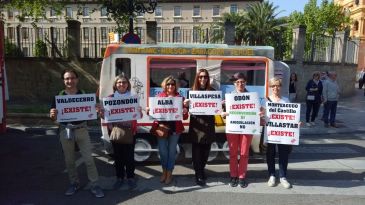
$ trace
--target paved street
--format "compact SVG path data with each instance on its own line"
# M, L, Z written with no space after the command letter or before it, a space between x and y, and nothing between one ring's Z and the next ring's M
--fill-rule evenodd
M208 165L208 186L203 188L195 186L192 168L190 164L181 164L176 167L174 181L171 186L163 186L159 183L160 165L142 165L137 167L138 187L134 190L128 190L126 186L118 190L111 190L114 179L114 169L110 160L101 150L100 134L96 128L91 129L92 141L94 145L94 156L99 170L101 186L105 189L106 197L102 199L96 199L89 193L84 165L78 160L80 167L79 171L83 187L77 194L71 197L65 197L63 193L68 184L61 148L54 126L40 126L41 122L36 121L24 123L12 121L6 134L0 135L0 160L1 164L0 204L28 205L49 204L170 204L316 204L364 204L365 198L365 129L363 125L365 110L365 98L360 90L356 90L357 96L340 101L338 112L338 122L340 128L324 128L322 122L318 120L317 124L312 128L302 127L301 146L295 147L290 157L288 176L293 185L293 189L287 190L280 186L270 188L266 184L267 179L266 164L262 158L251 159L248 170L248 178L249 186L245 189L228 187L229 168L227 163L214 164ZM306 109L302 107L302 117Z

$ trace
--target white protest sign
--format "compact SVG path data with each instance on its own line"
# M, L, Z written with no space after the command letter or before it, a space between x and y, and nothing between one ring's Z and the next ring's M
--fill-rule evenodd
M221 113L222 111L222 91L189 91L189 99L190 101L189 112L194 115L216 115Z
M265 142L279 144L295 145L299 145L300 125L299 126L300 118L300 104L294 103L284 103L266 102L266 133Z
M149 114L153 119L160 121L177 121L182 120L182 97L150 97L149 100L150 109Z
M84 120L92 120L97 118L96 110L95 107L96 103L96 99L95 94L80 94L76 95L60 95L55 97L56 103L56 108L58 112L57 115L57 121L60 122L81 121Z
M226 109L229 114L226 119L226 133L241 134L258 134L260 131L260 115L259 117L260 107L258 94L254 92L250 93L239 93L225 94L226 104Z
M125 121L136 120L141 118L140 112L138 110L139 105L139 101L137 96L129 96L125 97L111 97L103 98L104 115L104 119L106 123L115 122L120 122Z

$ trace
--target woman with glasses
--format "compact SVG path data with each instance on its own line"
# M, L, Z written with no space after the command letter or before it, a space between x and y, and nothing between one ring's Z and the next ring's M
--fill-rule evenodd
M202 186L206 186L206 180L205 167L208 160L209 154L211 147L212 142L215 141L215 120L214 115L190 115L189 131L189 135L192 141L192 157L193 165L195 172L195 176L197 185ZM215 90L211 87L209 74L206 69L199 69L195 77L193 86L191 90L196 91L212 91ZM184 105L187 107L189 103L188 99L184 101Z
M230 156L229 160L230 168L230 177L231 177L229 185L232 187L237 187L238 185L242 188L248 187L248 185L245 179L247 170L249 155L249 151L252 140L253 135L249 134L235 134L227 133L226 135L229 147L229 154ZM230 80L234 82L235 90L230 93L234 94L247 92L249 91L245 88L246 82L246 76L242 73L235 73ZM229 114L225 112L221 115L224 117ZM240 156L238 160L238 155Z
M157 127L162 124L169 128L169 135L167 138L163 138L157 137L158 144L158 148L160 156L162 168L162 175L160 179L160 183L164 183L167 185L171 183L173 178L172 173L174 168L177 151L177 146L180 135L184 130L184 127L181 120L176 121L154 121L153 126ZM161 86L163 90L157 97L181 97L178 91L177 80L172 76L168 76L162 81ZM188 110L185 108L183 108L183 118L184 120L188 118ZM147 115L149 112L149 107L146 107Z
M135 137L131 144L123 144L111 141L114 152L113 155L115 163L114 162L116 172L117 180L114 184L113 188L118 189L122 187L124 183L126 178L129 189L132 189L136 187L135 172L134 174L135 168L134 154L135 142ZM118 75L115 79L113 83L113 89L114 93L108 96L111 97L126 97L131 96L131 85L129 80L126 76L122 75ZM133 135L135 135L137 130L137 123L137 120L128 121L108 123L108 129L109 135L114 127L128 128L132 130ZM103 110L99 110L102 117L104 116ZM141 108L139 108L140 115L142 116Z
M311 80L309 80L306 86L307 95L306 98L306 124L308 127L316 125L315 124L315 118L317 117L321 103L322 99L322 93L323 87L322 83L320 79L320 73L318 72L314 72Z
M286 178L287 173L288 159L291 148L291 145L268 143L267 146L266 158L268 169L269 174L268 187L272 187L276 186L275 167L276 146L278 150L279 160L279 171L280 183L283 187L288 189L291 188L291 185ZM275 77L269 80L269 85L271 89L271 94L267 100L271 102L280 103L289 103L289 100L286 98L281 96L282 83L281 79Z

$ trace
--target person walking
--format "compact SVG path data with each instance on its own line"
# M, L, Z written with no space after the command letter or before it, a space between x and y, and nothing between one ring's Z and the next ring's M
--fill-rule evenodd
M207 163L211 147L212 142L215 141L215 120L214 115L190 115L189 130L189 136L192 141L192 157L193 165L195 173L196 184L200 186L205 186L207 177L205 171L205 167ZM213 91L215 90L211 87L209 73L206 69L202 68L198 70L198 71L195 77L194 82L192 89L194 91ZM184 101L184 105L188 107L189 99Z
M337 82L337 75L334 71L329 73L329 78L325 84L323 89L324 107L324 126L327 127L332 126L330 127L338 128L338 126L335 122L337 106L338 101L340 93L340 88Z
M75 146L77 146L80 150L81 155L86 166L88 178L91 183L91 187L90 192L99 198L104 197L104 193L98 184L98 172L96 168L94 160L91 153L92 147L89 134L87 128L86 121L74 121L65 123L66 122L59 123L59 134L65 160L66 167L70 182L70 186L68 188L65 193L66 196L70 196L75 194L80 188L80 183L79 178L77 173L77 169L75 159ZM61 75L61 77L64 83L64 90L60 91L58 95L73 95L84 94L84 92L78 88L79 78L78 74L75 70L69 69L65 69ZM56 108L56 103L54 97L51 107L49 116L53 121L57 120L57 115L58 111Z
M307 95L306 96L306 124L308 127L316 125L315 124L315 120L318 114L322 99L322 94L323 86L321 81L320 80L320 73L318 72L314 72L311 80L309 80L306 86Z
M362 89L363 86L365 81L364 82L365 76L365 68L363 68L358 74L358 78L357 76L358 80L358 83L359 89Z
M288 189L292 187L291 183L287 179L287 174L288 160L291 148L291 145L268 143L267 144L266 160L268 169L269 179L267 183L270 188L276 186L275 162L276 149L278 150L279 160L278 159L279 165L279 173L280 183L284 188ZM282 80L275 77L269 80L269 85L271 89L271 94L268 98L268 101L278 103L289 103L289 100L286 98L281 96Z
M175 161L177 152L177 146L181 133L185 130L181 120L176 121L154 121L151 129L155 129L159 126L167 127L169 131L167 137L157 137L158 144L158 148L160 156L162 169L162 175L160 179L160 183L164 183L167 185L171 183L173 179L172 173L175 165ZM178 91L178 81L172 76L168 76L162 81L161 86L163 90L157 97L181 97ZM183 108L183 118L185 121L188 117L188 112L187 108ZM150 109L148 106L146 109L148 115Z
M126 129L131 130L132 136L127 136L134 139L125 140L129 142L123 143L112 141L111 142L113 149L113 153L116 175L117 179L113 186L114 189L118 189L122 187L126 178L129 189L132 189L136 187L135 172L134 150L135 148L135 139L134 137L137 131L137 120L130 120L132 121L115 122L107 124L108 132L110 136L113 129L118 128L124 130ZM113 94L109 95L109 97L127 97L131 96L131 84L129 80L126 76L122 75L118 75L115 79L113 83ZM101 110L100 114L104 118L104 110ZM142 114L141 110L142 110L139 106L139 113L142 118ZM123 133L128 133L127 131Z
M297 75L296 73L292 73L290 76L289 91L289 98L290 102L295 102L297 97Z
M237 134L227 133L226 135L229 147L229 154L230 180L229 185L232 187L237 187L238 185L242 188L246 188L248 185L246 179L246 174L248 165L249 153L250 146L252 141L253 135L249 134ZM248 92L245 86L247 82L246 77L243 73L235 73L230 80L234 82L235 90L230 93L234 94ZM222 114L223 117L228 116L228 113L224 112ZM237 158L239 154L239 159Z

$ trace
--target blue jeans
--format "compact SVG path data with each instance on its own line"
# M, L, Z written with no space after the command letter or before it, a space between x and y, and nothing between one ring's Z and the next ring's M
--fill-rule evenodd
M158 138L158 146L161 162L162 168L167 170L168 171L172 171L174 168L177 151L177 145L179 138L180 134L173 133L173 134L166 138Z
M278 147L279 161L279 178L286 177L287 172L288 160L288 159L291 145L278 144L274 144L268 143L267 146L266 159L268 168L269 176L275 176L275 160L276 150L276 146Z
M331 123L329 124L334 124L335 122L336 113L337 109L337 101L327 101L324 105L324 121L326 124ZM329 120L328 118L329 115Z

